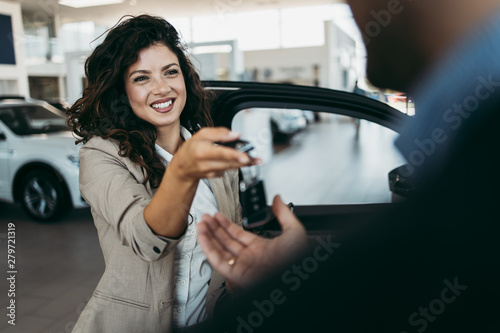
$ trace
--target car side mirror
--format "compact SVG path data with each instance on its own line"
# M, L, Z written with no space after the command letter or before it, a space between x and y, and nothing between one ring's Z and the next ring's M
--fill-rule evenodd
M4 133L0 132L0 141L5 141L6 139L6 137Z

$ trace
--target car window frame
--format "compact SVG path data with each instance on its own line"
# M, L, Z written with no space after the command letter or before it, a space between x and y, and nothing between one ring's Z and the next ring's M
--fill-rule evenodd
M382 102L363 96L352 93L324 88L272 83L219 81L206 81L202 84L215 95L211 108L211 113L215 126L223 126L231 128L233 118L239 111L250 108L294 108L347 116L366 120L375 123L399 133L405 123L412 121L412 117ZM301 220L309 235L313 235L334 232L347 232L351 227L373 222L375 217L385 214L388 210L392 210L394 205L401 205L405 202L393 202L389 203L334 204L316 205L295 205L294 214ZM279 233L280 228L276 219L260 228L260 232L272 235Z

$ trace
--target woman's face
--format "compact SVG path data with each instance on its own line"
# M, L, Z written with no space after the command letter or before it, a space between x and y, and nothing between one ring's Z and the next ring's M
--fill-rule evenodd
M125 84L125 90L130 104L135 115L140 118L155 126L158 131L174 127L180 123L180 116L185 105L187 95L183 76L177 56L166 46L162 44L154 44L140 51L138 55L138 59L134 64L129 67L124 76Z

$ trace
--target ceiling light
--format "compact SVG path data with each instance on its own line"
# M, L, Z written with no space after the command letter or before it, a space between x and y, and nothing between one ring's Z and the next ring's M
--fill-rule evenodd
M104 5L117 4L123 3L124 0L59 0L59 4L75 8L91 7Z

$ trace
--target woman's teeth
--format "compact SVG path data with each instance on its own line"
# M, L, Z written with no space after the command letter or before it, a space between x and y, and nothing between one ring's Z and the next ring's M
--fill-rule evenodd
M168 107L172 104L173 100L169 100L169 101L163 103L153 104L151 106L156 109L163 109Z

